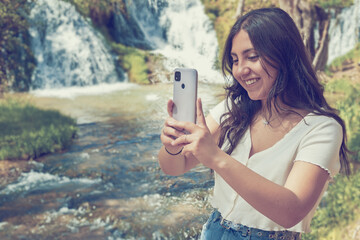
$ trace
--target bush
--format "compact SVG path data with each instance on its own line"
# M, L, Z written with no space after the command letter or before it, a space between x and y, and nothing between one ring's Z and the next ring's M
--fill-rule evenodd
M309 234L305 234L303 238L305 240L313 240L326 239L327 235L335 228L342 228L352 221L357 214L359 214L360 190L360 172L358 172L349 177L338 175L330 185L320 207L315 214L314 218L311 225L313 231Z
M360 160L359 151L360 153L360 90L354 87L349 90L348 95L345 100L337 102L337 108L340 112L340 116L344 121L346 125L347 129L348 145L349 149L354 152L353 160L359 162Z
M76 124L75 120L69 117L61 115L58 111L50 110L42 110L28 104L21 103L11 100L6 100L0 104L0 159L6 159L10 160L15 159L33 159L47 153L52 153L69 147L76 133Z
M34 0L21 0L3 1L0 1L0 81L0 95L10 89L18 91L26 91L30 88L32 72L35 68L35 59L30 47L30 38L28 28L27 16L30 11L29 3Z

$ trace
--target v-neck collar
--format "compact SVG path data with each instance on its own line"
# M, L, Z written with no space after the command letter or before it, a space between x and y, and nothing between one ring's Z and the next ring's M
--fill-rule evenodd
M271 146L261 151L254 153L251 157L250 154L252 147L252 142L250 126L248 128L246 132L246 137L249 138L248 155L248 160L249 160L255 156L263 154L275 148L282 142L291 135L295 133L300 127L301 125L306 123L305 117L306 119L312 113L309 113L302 119L292 128L291 127L290 131L285 134L284 135L281 139L276 142Z

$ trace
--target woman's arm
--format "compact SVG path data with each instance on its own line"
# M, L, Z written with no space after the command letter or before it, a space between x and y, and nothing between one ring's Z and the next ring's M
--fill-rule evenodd
M220 154L212 167L235 191L251 205L260 212L278 224L286 228L289 228L295 225L305 217L313 207L318 199L329 176L328 172L320 167L310 163L300 161L296 161L284 186L281 186L270 181L251 170L228 155L224 154Z
M178 121L172 118L172 114L173 102L169 100L167 109L170 117L166 120L160 137L163 144L159 152L158 156L159 164L163 172L167 174L176 176L181 175L187 172L194 167L200 163L192 153L184 154L182 151L180 154L174 155L169 154L165 149L166 148L170 153L175 154L181 151L184 145L182 144L176 145L172 145L173 140L185 134L170 126L173 123ZM207 124L210 132L214 141L217 142L220 134L219 124L209 115L206 119ZM190 123L182 123L186 125Z

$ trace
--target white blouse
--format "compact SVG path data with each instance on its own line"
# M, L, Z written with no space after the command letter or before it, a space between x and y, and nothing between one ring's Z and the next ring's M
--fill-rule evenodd
M310 232L310 222L330 180L338 173L340 169L339 152L342 141L342 129L340 124L332 118L309 114L287 133L284 137L271 147L248 158L251 148L251 143L250 130L248 129L231 155L235 159L262 176L282 186L284 185L295 161L305 161L319 166L329 172L329 179L322 192L317 202L313 208L301 222L286 230L306 233ZM279 225L259 212L249 204L230 187L220 175L215 172L215 183L213 195L211 201L212 206L218 210L224 218L233 222L255 228L271 231L285 230L285 228ZM226 111L225 99L209 112L211 115L219 124L221 115ZM226 140L223 149L228 143Z

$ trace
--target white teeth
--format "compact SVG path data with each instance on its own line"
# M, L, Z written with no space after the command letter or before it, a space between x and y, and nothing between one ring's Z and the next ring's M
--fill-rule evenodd
M245 81L246 85L250 85L253 84L259 80L257 79L250 79L252 80Z

